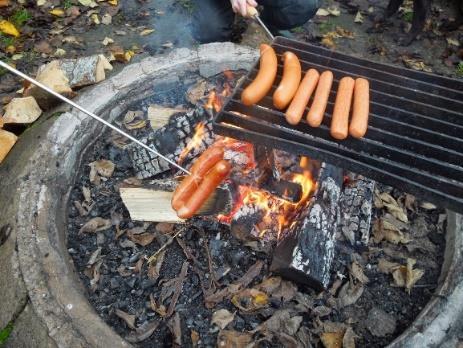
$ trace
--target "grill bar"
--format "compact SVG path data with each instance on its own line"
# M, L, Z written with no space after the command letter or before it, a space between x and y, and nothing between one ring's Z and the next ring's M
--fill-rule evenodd
M282 112L273 108L271 95L276 87L257 105L245 106L240 101L241 90L256 76L257 64L239 86L214 121L214 129L218 133L254 143L293 152L331 163L401 189L429 201L459 212L463 211L463 82L393 66L378 63L333 52L316 46L278 37L272 45L279 56L286 50L296 53L301 61L304 71L315 67L319 72L329 69L336 75L323 124L318 128L312 128L304 121L294 127L287 123ZM340 142L330 137L329 128L339 78L347 75L354 77L365 76L370 82L371 113L367 135L361 139L349 138ZM276 83L281 79L281 65Z

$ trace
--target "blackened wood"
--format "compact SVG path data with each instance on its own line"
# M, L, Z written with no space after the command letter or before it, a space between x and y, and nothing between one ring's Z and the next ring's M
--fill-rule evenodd
M313 198L305 214L295 228L287 233L275 248L271 267L271 271L301 284L310 286L320 291L326 288L330 280L331 266L334 258L337 224L339 216L339 201L343 178L341 169L330 165L323 164L318 182L319 188Z
M372 210L372 204L375 182L360 175L350 174L347 179L340 200L340 205L341 217L340 228L344 236L353 246L359 244L368 245L370 233L371 214Z
M200 107L190 112L183 114L174 114L167 125L154 131L147 137L139 139L144 143L153 148L173 161L178 161L180 155L183 150L191 140L195 132L196 126L201 122L206 122L206 130L200 145L192 149L185 159L187 161L203 152L214 140L210 119L206 112ZM169 170L171 168L170 164L161 158L134 144L129 144L126 148L129 155L132 161L137 177L143 179L151 177Z

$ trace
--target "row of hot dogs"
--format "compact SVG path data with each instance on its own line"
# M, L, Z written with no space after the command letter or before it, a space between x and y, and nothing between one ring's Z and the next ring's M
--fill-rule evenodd
M299 123L312 95L315 91L312 103L307 114L307 123L313 127L319 127L322 122L326 109L333 81L333 75L331 71L324 71L321 75L316 69L309 69L302 80L302 68L298 58L293 52L284 52L283 57L284 62L282 78L273 95L273 105L280 110L287 108L285 115L288 123L295 125ZM367 131L369 110L369 85L368 80L361 78L354 79L350 77L344 77L340 79L332 116L330 133L335 138L341 140L346 138L349 134L354 137L359 138L363 137ZM252 105L257 103L266 96L271 89L277 76L278 61L276 53L270 45L262 44L260 48L261 53L259 70L254 80L242 92L241 99L244 105ZM349 117L352 105L352 115L349 126Z
M185 177L174 192L171 204L173 209L176 211L178 216L183 219L187 219L193 217L200 209L214 191L227 176L231 170L231 166L229 162L224 159L224 149L220 146L215 146L208 149L198 158L190 169L191 174Z

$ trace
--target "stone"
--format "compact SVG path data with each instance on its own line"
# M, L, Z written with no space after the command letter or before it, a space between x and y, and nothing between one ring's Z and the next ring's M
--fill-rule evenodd
M382 337L390 335L394 333L396 328L396 319L391 315L380 309L374 306L369 312L366 321L366 326L373 336Z
M25 97L23 98L13 98L11 102L5 107L5 113L3 116L3 124L28 124L33 122L43 113L36 101L33 97Z

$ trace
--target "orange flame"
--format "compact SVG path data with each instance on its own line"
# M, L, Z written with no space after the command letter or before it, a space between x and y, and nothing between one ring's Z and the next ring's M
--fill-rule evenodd
M196 125L195 129L195 133L192 138L187 145L182 151L180 155L178 160L178 164L181 165L189 153L194 149L201 145L206 131L206 127L204 122L201 122Z

